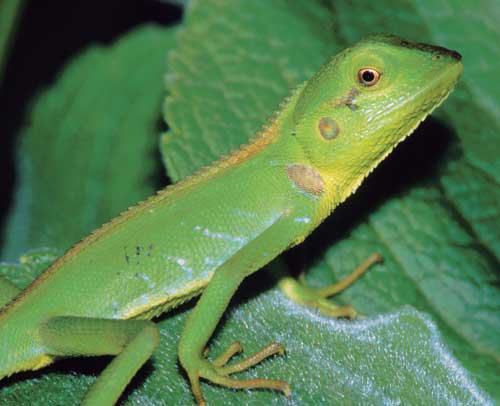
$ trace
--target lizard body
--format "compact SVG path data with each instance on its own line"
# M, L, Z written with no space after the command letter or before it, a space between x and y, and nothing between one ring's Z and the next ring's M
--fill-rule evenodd
M103 226L69 250L24 291L15 297L7 283L0 303L8 303L0 312L0 378L16 372L41 368L59 358L78 355L117 355L87 394L84 403L88 405L109 405L115 402L136 372L152 353L159 339L156 327L148 320L204 292L186 324L179 346L179 358L189 377L196 401L204 405L199 379L203 378L218 384L236 388L261 387L278 389L288 394L290 390L285 382L265 379L239 380L230 376L283 349L279 344L272 344L254 357L231 365L226 362L240 349L236 344L214 362L203 356L206 345L236 289L244 278L259 269L285 250L301 242L341 203L358 188L363 180L452 90L462 71L459 53L438 47L413 43L387 34L369 37L331 59L310 79L297 87L283 103L265 128L250 143L195 175L137 205Z

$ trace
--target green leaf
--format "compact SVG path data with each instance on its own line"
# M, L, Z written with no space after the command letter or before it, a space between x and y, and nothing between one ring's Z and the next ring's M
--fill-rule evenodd
M382 250L385 254L387 275L379 278L370 275L356 287L342 295L342 299L370 309L374 306L382 311L396 308L404 300L433 315L455 355L496 399L500 400L499 362L500 358L500 296L498 287L500 248L500 126L498 121L500 84L490 80L498 70L499 41L482 40L489 38L500 38L499 26L494 23L498 8L489 2L473 3L447 0L437 11L434 2L406 0L395 5L389 1L372 3L368 9L363 1L335 1L336 17L340 35L352 42L372 31L387 31L406 37L457 49L463 54L464 76L458 88L440 110L439 116L448 128L421 134L422 154L434 151L435 159L443 158L441 166L423 179L428 182L410 192L382 204L375 213L368 215L364 223L352 231L352 239L330 249L326 254L327 262L339 264L334 271L338 278L349 271L341 259L353 251ZM398 275L405 275L406 282L401 281L405 293L401 299L391 300L376 298L370 285L382 285Z
M340 49L334 39L328 11L314 2L301 1L290 3L278 1L271 6L262 2L234 3L212 1L207 5L202 5L198 2L192 2L186 22L187 28L179 34L180 47L172 52L169 60L168 89L171 94L167 99L166 119L171 129L162 139L162 151L170 178L177 181L243 144L256 132L290 89L311 76L330 54Z
M161 86L167 51L173 42L173 33L151 25L135 31L111 47L93 47L78 57L66 67L54 86L37 97L29 122L20 135L22 142L18 152L19 180L14 205L6 231L3 258L13 260L32 247L51 246L64 251L94 229L131 205L153 193L155 186L152 178L157 168L155 158L160 107L164 90Z
M292 385L293 394L291 402L273 392L251 391L233 391L210 385L204 387L209 404L287 405L366 404L382 404L402 402L406 404L454 404L483 405L489 402L467 377L443 345L434 323L421 313L408 308L395 313L363 321L349 322L323 317L291 303L277 290L269 290L237 304L231 312L222 330L213 341L212 346L221 351L245 330L244 344L247 354L256 351L264 344L275 340L287 342L287 356L269 360L242 375L248 378L263 376L285 379ZM149 368L143 368L132 386L140 386L129 394L126 404L149 405L191 404L192 398L188 384L179 373L177 361L177 335L172 335L182 329L187 315L185 311L170 316L159 323L161 328L161 346L155 353ZM96 379L83 374L92 363L71 359L33 374L37 378L29 380L10 379L5 390L0 391L1 405L77 405L87 387ZM55 259L55 252L43 251L26 254L17 267L17 276L21 273L34 277ZM0 264L0 275L11 275L11 265ZM253 276L242 288L248 292L257 281Z
M479 72L485 58L474 58L480 51L472 39L482 35L480 26L475 37L463 40L461 30L470 14L450 3L445 13L435 13L428 3L427 13L414 9L419 2L408 2L396 9L383 2L367 7L365 2L334 2L336 13L331 14L315 2L295 2L292 10L283 1L270 4L234 2L230 5L212 2L193 2L177 49L171 56L169 89L173 95L168 99L166 118L172 130L163 138L163 153L169 174L176 181L248 140L288 90L310 74L326 57L325 51L333 52L341 48L332 40L331 17L337 15L335 28L346 46L372 31L386 31L419 40L457 48L464 53L465 69L464 83L445 105L444 121L432 121L416 134L421 140L408 142L394 154L403 154L386 162L366 185L317 232L306 247L319 262L311 264L311 282L323 286L347 274L373 251L381 251L387 261L339 297L340 302L355 304L364 313L372 315L410 304L432 315L454 353L491 395L500 400L498 365L499 356L500 300L498 289L498 210L500 206L498 132L493 118L496 107L493 89L477 86L477 77L467 77L468 70ZM480 21L486 11L475 7L474 14ZM484 91L491 96L482 100L474 98ZM445 40L449 37L462 39L459 45ZM294 337L291 333L286 345L293 345ZM375 368L365 372L371 377L377 373ZM268 311L273 312L273 303L268 303ZM394 179L397 172L406 178Z
M233 391L210 385L204 385L204 391L209 405L290 405L375 404L400 403L405 404L461 404L474 405L487 404L488 400L466 376L443 345L435 325L420 313L408 308L398 312L354 323L322 317L290 302L277 290L259 291L258 286L262 286L262 278L258 277L245 283L242 290L252 294L252 298L238 303L228 315L221 331L211 343L211 350L216 353L221 351L236 339L241 339L247 355L258 351L263 345L276 340L286 344L287 355L269 360L241 376L247 378L267 377L284 379L291 385L293 392L290 402L277 392L247 391ZM144 397L135 392L129 400L131 404L170 404L173 400L179 404L189 404L193 401L185 381L180 389L178 379L170 379L157 381L156 388L175 388L176 392L167 398L160 390L160 395ZM162 322L162 336L170 343L161 345L166 354L156 354L153 366L174 372L176 344L171 345L172 320ZM175 331L184 324L177 323ZM258 295L253 294L257 289Z
M21 256L18 263L4 262L0 263L0 276L4 277L21 289L25 288L44 270L62 254L62 252L58 250L46 247L47 248L35 249L31 250Z
M387 259L385 265L376 267L339 299L354 304L372 318L354 323L324 318L287 301L261 271L246 281L211 344L214 355L239 338L249 354L271 341L279 340L287 346L287 356L266 361L241 376L287 379L294 391L290 402L275 392L230 390L207 384L202 385L209 404L287 405L356 404L487 404L492 403L443 344L443 338L484 387L495 395L497 337L498 293L493 286L499 264L468 219L456 215L455 199L443 190L445 175L451 177L451 165L461 166L460 135L452 122L446 121L448 129L435 120L394 152L393 158L371 176L364 188L325 223L295 255L308 257L309 283L323 285L330 282L349 271L375 249L381 249ZM170 176L176 181L248 140L291 87L309 76L329 56L343 47L332 33L343 28L332 24L334 13L317 1L285 1L263 2L203 0L191 2L178 46L170 58L168 87L171 94L166 106L170 130L161 143ZM177 343L187 315L187 305L159 320L162 341L151 362L137 376L123 398L123 404L149 405L190 404L193 396L177 362ZM105 357L96 369L94 359L68 360L37 372L13 376L0 393L0 404L77 405L88 386L110 359ZM436 136L437 144L430 149L424 139L426 131ZM0 273L12 273L12 266L0 266ZM477 210L490 201L486 193ZM408 303L429 314L404 307ZM387 315L375 316L383 311L399 309ZM363 14L353 7L352 18ZM475 177L469 177L471 187L476 187ZM51 148L43 155L49 160Z
M128 34L110 47L93 47L77 57L64 70L52 88L41 94L35 102L29 125L21 132L22 142L18 155L21 164L15 206L10 216L5 237L4 258L14 259L26 250L19 263L0 263L0 273L23 289L59 255L83 236L131 205L153 193L156 187L153 178L157 165L155 158L158 141L158 126L164 89L162 85L167 53L174 43L175 29L152 26L144 26ZM34 373L18 374L0 383L0 405L61 405L78 404L92 378L86 375L85 362L71 359L68 364L61 363ZM74 365L81 374L71 373ZM89 359L90 370L96 360ZM34 247L54 247L50 248L27 249Z
M3 72L7 59L12 40L16 31L18 19L22 11L24 4L24 0L0 0L0 81L1 81Z
M464 74L460 84L449 101L444 104L439 114L452 129L456 137L455 154L461 157L455 161L451 160L439 180L446 198L471 229L480 244L498 260L500 256L499 210L500 204L500 145L498 141L500 130L500 105L498 96L500 92L500 82L492 79L500 68L498 57L500 50L500 27L496 22L500 16L498 6L489 1L471 2L455 0L447 0L437 9L434 1L404 0L395 5L390 1L373 2L367 10L365 1L334 1L339 32L350 43L373 31L384 31L425 42L435 43L450 48L459 50L463 56Z

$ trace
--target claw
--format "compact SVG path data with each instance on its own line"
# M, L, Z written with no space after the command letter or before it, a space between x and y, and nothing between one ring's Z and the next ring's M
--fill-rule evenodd
M274 380L262 378L248 379L237 379L229 377L229 375L246 370L251 367L259 363L263 360L275 354L283 355L285 351L284 347L278 343L272 343L256 353L240 361L230 365L226 365L229 360L236 354L242 352L242 348L240 342L234 342L218 357L213 361L202 359L195 373L188 373L188 375L193 393L198 406L205 406L206 402L201 391L200 378L202 378L219 385L237 389L252 388L261 388L277 390L281 391L286 397L290 397L291 393L291 389L287 382L279 380ZM207 353L207 350L203 353Z
M225 376L219 375L215 375L217 376L203 377L217 384L228 387L237 389L241 389L260 388L278 390L282 392L286 397L290 397L291 393L291 389L287 382L279 380L273 380L264 378L246 379L236 379Z
M274 342L265 347L258 352L248 357L243 360L231 365L220 368L219 372L224 375L229 375L234 373L241 372L259 363L263 360L275 354L283 355L286 349L279 343Z
M200 377L198 374L194 375L188 374L188 375L190 382L193 395L198 406L206 406L206 402L202 393L201 388L200 381Z
M224 353L223 353L217 358L213 361L212 362L213 365L217 367L221 367L225 365L234 355L241 353L243 349L240 343L236 341L231 344Z

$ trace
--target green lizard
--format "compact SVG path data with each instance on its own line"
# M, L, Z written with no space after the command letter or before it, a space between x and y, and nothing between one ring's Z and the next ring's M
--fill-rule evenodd
M345 50L326 63L315 75L292 92L261 132L247 145L196 174L137 205L101 227L63 255L22 293L4 278L0 282L0 378L25 370L36 370L64 357L112 354L116 356L89 390L84 400L84 405L112 405L138 370L150 357L159 341L158 329L149 319L203 293L187 322L180 339L179 358L189 378L195 399L199 405L205 404L200 385L200 378L230 388L273 388L289 395L290 389L286 382L268 379L238 379L232 376L283 350L280 344L272 343L259 352L239 362L228 363L242 348L235 342L215 360L208 360L205 348L231 298L244 278L261 268L284 250L301 242L342 202L355 191L366 176L448 96L462 73L459 53L439 47L410 42L390 35L373 35ZM334 316L354 317L356 311L350 306L338 307L324 298L348 285L379 258L375 256L344 281L330 288L314 291L291 279L284 280L281 284L285 292L297 301L315 306Z

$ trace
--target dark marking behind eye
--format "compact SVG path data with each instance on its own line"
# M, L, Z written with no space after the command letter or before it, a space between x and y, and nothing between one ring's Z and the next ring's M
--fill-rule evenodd
M359 95L360 91L358 89L354 88L347 93L347 95L341 97L335 100L332 107L336 108L340 106L346 106L352 111L356 110L358 107L355 103L355 99L357 95Z

